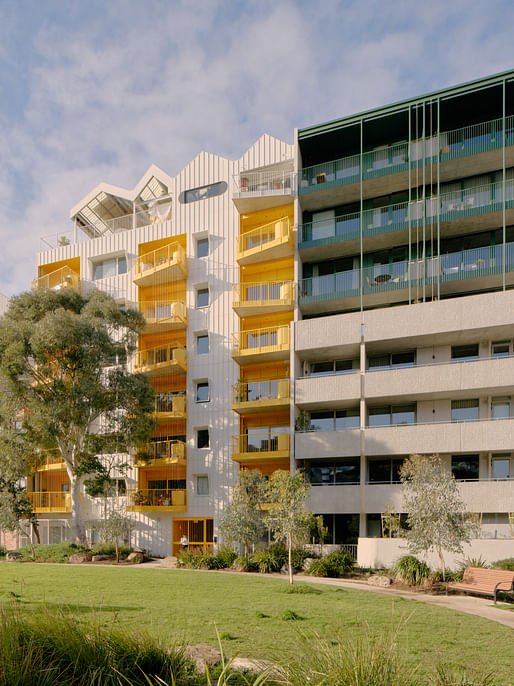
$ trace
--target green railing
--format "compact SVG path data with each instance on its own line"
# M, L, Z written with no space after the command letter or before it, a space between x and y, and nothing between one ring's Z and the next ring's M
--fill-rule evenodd
M441 162L501 148L503 144L503 121L502 118L445 132L419 140L397 143L375 150L363 153L362 158L362 178L365 180L388 174L400 172L423 163ZM319 189L358 182L361 176L360 154L354 155L304 168L299 175L299 194L306 193ZM505 138L506 147L514 144L514 115L506 117Z
M498 182L443 194L420 201L404 202L362 211L362 230L364 238L391 232L406 230L410 227L434 224L453 220L503 210L503 184ZM360 238L360 213L356 212L326 220L305 223L301 226L299 250L350 240L354 240ZM505 186L505 200L507 209L514 208L514 180L507 180Z
M409 285L416 286L444 283L502 273L504 260L503 245L497 245L462 251L419 260L406 261L389 264L380 264L318 277L305 278L300 281L299 301L300 305L355 296L360 296L361 272L363 293L367 294L406 289ZM514 271L514 243L506 243L505 268L508 273Z

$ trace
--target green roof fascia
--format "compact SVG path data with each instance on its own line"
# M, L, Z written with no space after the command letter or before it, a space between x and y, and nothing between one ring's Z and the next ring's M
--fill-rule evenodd
M325 133L337 130L359 122L364 119L379 118L402 110L411 105L421 104L429 99L452 97L502 83L504 81L514 80L514 70L509 70L493 75L484 77L429 93L365 111L349 116L304 128L298 130L298 140L304 140Z

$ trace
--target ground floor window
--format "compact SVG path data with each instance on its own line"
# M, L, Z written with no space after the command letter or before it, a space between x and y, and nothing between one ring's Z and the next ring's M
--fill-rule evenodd
M359 514L323 514L323 524L329 530L323 543L336 545L347 544L357 544L359 535Z

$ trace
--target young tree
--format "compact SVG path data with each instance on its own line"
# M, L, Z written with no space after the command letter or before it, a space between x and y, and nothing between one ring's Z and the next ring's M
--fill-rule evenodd
M266 531L266 526L264 522L262 506L267 500L266 480L258 470L241 470L239 474L239 483L233 488L231 501L225 511L219 525L220 532L227 542L244 544L244 556L248 559L249 546L259 541Z
M302 473L298 471L293 474L283 470L277 470L271 476L268 483L268 496L270 503L265 520L277 541L286 543L288 551L289 583L293 584L292 559L292 549L294 544L300 544L306 541L313 515L305 509L305 502L311 486L306 482Z
M57 449L63 459L69 479L73 531L77 541L84 544L86 540L80 500L80 490L85 479L95 479L105 473L98 455L102 453L127 453L130 447L148 441L154 427L152 386L143 374L130 373L124 363L113 365L114 360L124 362L134 350L138 334L144 325L143 316L132 310L122 311L110 296L95 289L85 296L73 288L59 290L39 290L12 298L8 312L0 321L0 382L7 392L0 394L0 415L5 416L4 401L8 397L11 416L22 416L21 431L25 440L38 449Z
M112 509L100 525L99 530L100 534L105 542L114 543L116 552L116 562L119 563L119 544L129 537L133 522L132 519L121 512Z
M409 549L413 554L424 553L434 550L439 557L444 581L445 577L445 567L443 552L463 553L462 544L470 541L475 529L468 524L464 511L465 507L459 493L454 477L444 466L438 455L411 455L404 463L401 469L400 476L403 487L403 509L408 513L407 522L408 529L401 531L408 541Z

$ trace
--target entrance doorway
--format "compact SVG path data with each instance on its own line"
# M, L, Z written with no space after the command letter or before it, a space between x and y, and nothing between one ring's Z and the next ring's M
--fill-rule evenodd
M172 530L173 531L172 544L173 555L177 555L181 550L180 538L184 535L188 536L189 543L189 551L206 553L213 551L213 518L174 518Z

